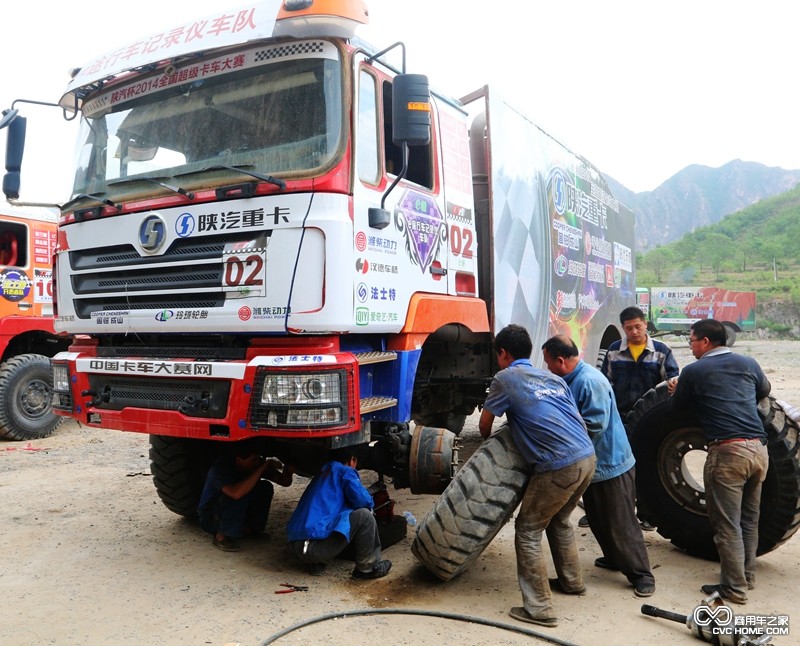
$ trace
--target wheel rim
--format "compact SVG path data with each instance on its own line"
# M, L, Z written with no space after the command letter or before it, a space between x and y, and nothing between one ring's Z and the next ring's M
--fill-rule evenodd
M659 447L657 464L659 477L665 490L675 502L688 511L703 516L707 516L707 511L702 473L702 468L697 467L704 462L708 447L702 429L694 427L675 429L664 440Z
M18 398L19 408L25 416L31 419L39 419L48 413L51 394L49 386L45 381L38 379L33 379L28 383L26 388L22 389Z

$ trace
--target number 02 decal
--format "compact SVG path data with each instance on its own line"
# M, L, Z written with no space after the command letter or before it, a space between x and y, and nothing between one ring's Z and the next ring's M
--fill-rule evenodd
M222 286L224 292L235 292L243 296L264 295L265 289L265 260L263 255L250 250L240 254L236 253L225 254L223 263Z
M243 286L250 287L264 285L264 280L262 274L264 266L264 261L262 256L256 254L252 254L244 258L233 255L227 257L225 264L224 281L226 287L238 287Z
M450 229L450 246L452 254L456 256L462 255L465 258L472 258L473 254L473 230L466 228L462 228L451 224Z

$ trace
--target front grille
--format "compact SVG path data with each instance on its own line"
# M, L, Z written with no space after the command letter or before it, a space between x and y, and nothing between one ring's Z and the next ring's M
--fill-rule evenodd
M271 230L265 231L252 230L247 232L229 233L214 236L176 239L162 256L141 256L132 244L69 251L69 261L72 272L70 278L73 291L76 316L81 319L89 319L92 312L108 312L149 309L204 309L219 308L224 305L226 294L223 290L223 252L227 244L250 242L261 235L260 247L271 234ZM164 263L183 263L178 266L164 267Z
M181 238L174 241L163 255L155 256L141 256L133 245L129 244L80 250L73 250L69 252L70 267L75 271L125 266L171 262L179 261L221 259L225 245L229 243L249 241L258 235L270 236L271 230L265 231L252 231L241 233L228 233L223 235L191 238Z
M71 277L73 290L76 295L126 291L147 291L151 290L217 288L222 284L222 263L162 268L139 269L109 273L97 273L75 274Z
M221 419L225 417L230 389L230 382L213 380L141 378L98 374L89 375L90 387L98 400L93 407L94 409L119 410L129 407L139 407L149 409L178 411L192 417Z

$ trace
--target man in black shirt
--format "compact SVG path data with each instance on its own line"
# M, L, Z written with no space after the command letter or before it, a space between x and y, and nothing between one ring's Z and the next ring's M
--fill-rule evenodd
M689 340L693 355L699 360L683 369L673 395L672 406L676 408L692 407L697 411L708 445L708 453L704 468L706 502L715 542L720 557L721 573L719 585L704 585L701 589L706 595L717 591L722 598L738 603L747 602L747 590L755 588L755 572L761 492L768 468L767 436L757 410L757 402L769 394L771 387L762 369L754 359L733 353L726 346L725 326L713 319L704 319L692 324Z

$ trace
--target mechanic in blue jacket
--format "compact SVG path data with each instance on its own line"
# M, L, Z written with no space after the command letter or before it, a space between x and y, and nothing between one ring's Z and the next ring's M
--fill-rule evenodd
M319 574L324 568L324 564L337 556L352 542L355 553L355 567L351 576L356 579L373 579L385 576L391 568L391 561L381 558L381 547L376 520L372 512L373 498L361 481L357 469L357 455L351 447L336 450L332 455L335 459L326 463L308 485L288 523L287 532L291 548L299 560L312 565L312 573Z
M611 344L604 359L601 370L612 386L620 416L625 421L632 408L643 395L663 381L672 380L679 375L679 367L669 346L662 342L653 340L647 333L647 322L644 312L637 307L630 306L622 310L619 319L626 337ZM640 504L637 512L642 529L649 531L655 529L647 509Z
M635 512L635 461L622 420L618 412L614 394L608 381L599 370L581 360L577 346L571 338L559 335L547 340L542 347L544 361L550 371L564 379L573 395L594 446L597 462L594 477L583 495L587 520L604 556L595 560L595 566L622 572L634 587L636 597L650 597L655 591L655 582L645 544ZM560 580L556 579L551 582L555 589L569 593L575 593L561 585Z

